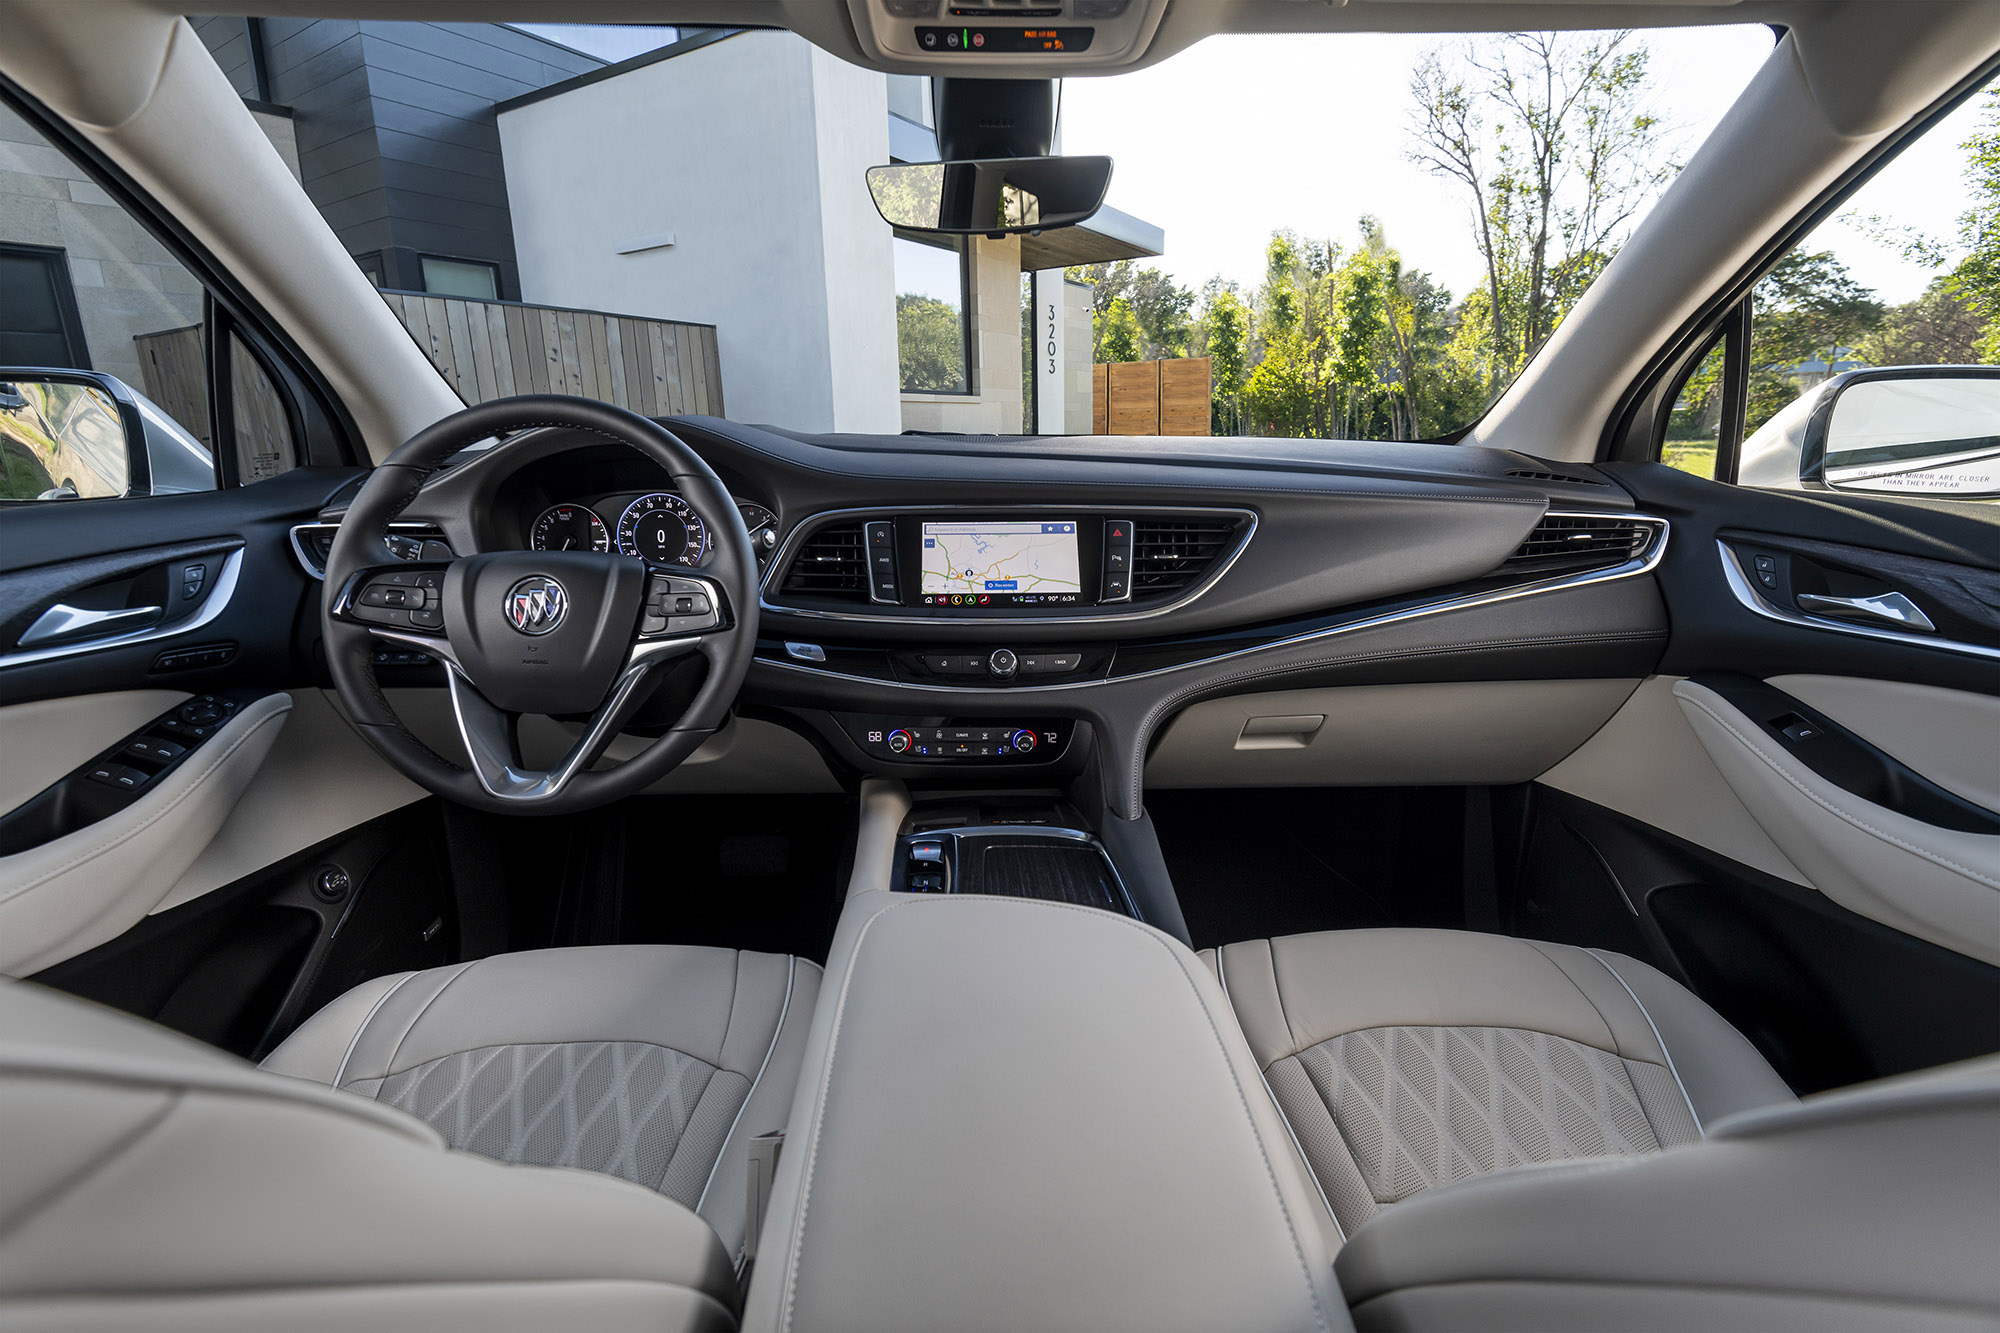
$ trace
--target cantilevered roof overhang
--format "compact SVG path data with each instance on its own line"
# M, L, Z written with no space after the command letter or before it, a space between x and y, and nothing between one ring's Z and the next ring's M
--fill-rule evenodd
M1107 206L1083 224L1046 231L1040 235L1024 234L1021 239L1021 270L1035 271L1121 260L1157 257L1165 251L1165 229Z

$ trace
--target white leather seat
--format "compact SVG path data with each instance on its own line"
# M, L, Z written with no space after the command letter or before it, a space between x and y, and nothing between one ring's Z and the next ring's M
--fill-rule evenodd
M715 1232L689 1209L655 1191L600 1173L505 1165L447 1149L436 1130L390 1106L269 1073L149 1023L26 983L0 979L0 1325L10 1330L343 1330L366 1327L483 1330L585 1329L693 1333L736 1328L737 1275ZM708 1007L730 1009L727 987Z
M1362 1333L1452 1333L1473 1328L1502 1333L1675 1333L1696 1328L1766 1333L1972 1333L2000 1326L2000 1058L1987 1058L1736 1114L1710 1125L1702 1143L1658 1153L1518 1169L1430 1191L1369 1221L1338 1254L1335 1271Z
M633 1180L701 1214L740 1264L745 1240L747 1141L786 1126L822 972L815 964L785 956L696 947L606 946L503 954L470 963L373 979L325 1006L266 1059L263 1068L375 1099L426 1121L451 1147L518 1164L583 1168Z
M1344 1234L1420 1192L1518 1165L1644 1154L1701 1140L1708 1125L1734 1112L1795 1102L1794 1095L1744 1037L1687 990L1644 962L1615 953L1467 932L1415 928L1326 932L1230 945L1207 957Z

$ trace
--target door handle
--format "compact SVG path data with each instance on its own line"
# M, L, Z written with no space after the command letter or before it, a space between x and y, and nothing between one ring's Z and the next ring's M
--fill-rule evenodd
M1923 632L1935 632L1935 626L1925 613L1900 592L1892 591L1877 595L1851 598L1810 593L1799 593L1796 600L1801 610L1833 617L1872 621Z
M60 603L46 609L19 638L18 646L24 648L107 636L152 625L164 617L164 608L159 606L132 607L103 610L76 607Z

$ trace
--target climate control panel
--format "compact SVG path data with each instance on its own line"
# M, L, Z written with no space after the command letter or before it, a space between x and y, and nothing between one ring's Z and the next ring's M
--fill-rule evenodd
M842 727L863 751L874 757L898 763L960 762L1012 764L1046 762L1057 758L1066 749L1072 724L1066 720L1034 719L963 719L862 717L846 716L840 719Z

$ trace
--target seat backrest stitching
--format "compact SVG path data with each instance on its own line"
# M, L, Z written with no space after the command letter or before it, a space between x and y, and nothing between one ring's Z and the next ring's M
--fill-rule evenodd
M1317 1173L1280 1101L1269 1083L1266 1073L1260 1065L1259 1074L1271 1103L1293 1144L1341 1240L1345 1243L1347 1235L1327 1195ZM1233 1014L1234 1008L1227 981L1222 947L1216 950L1216 967L1218 981Z
M347 1069L362 1037L380 1009L406 984L421 973L412 972L407 974L387 990L373 1005L355 1030L336 1069L331 1086L337 1089L341 1087Z
M719 1171L723 1158L727 1156L730 1144L743 1117L747 1110L768 1067L785 1025L793 992L797 960L795 956L789 959L786 990L766 1053L722 1142L722 1147L698 1197L694 1210L699 1213ZM750 1222L746 1217L746 1229Z
M1706 1139L1706 1130L1683 1080L1679 1074L1671 1053L1649 1010L1621 975L1597 949L1583 950L1598 961L1618 982L1639 1009L1649 1026L1666 1062L1666 1066L1682 1096L1699 1135Z
M462 964L459 969L419 1010L399 1037L384 1066L384 1078L396 1072L394 1065L401 1048L422 1018L460 978L477 965L476 961Z

